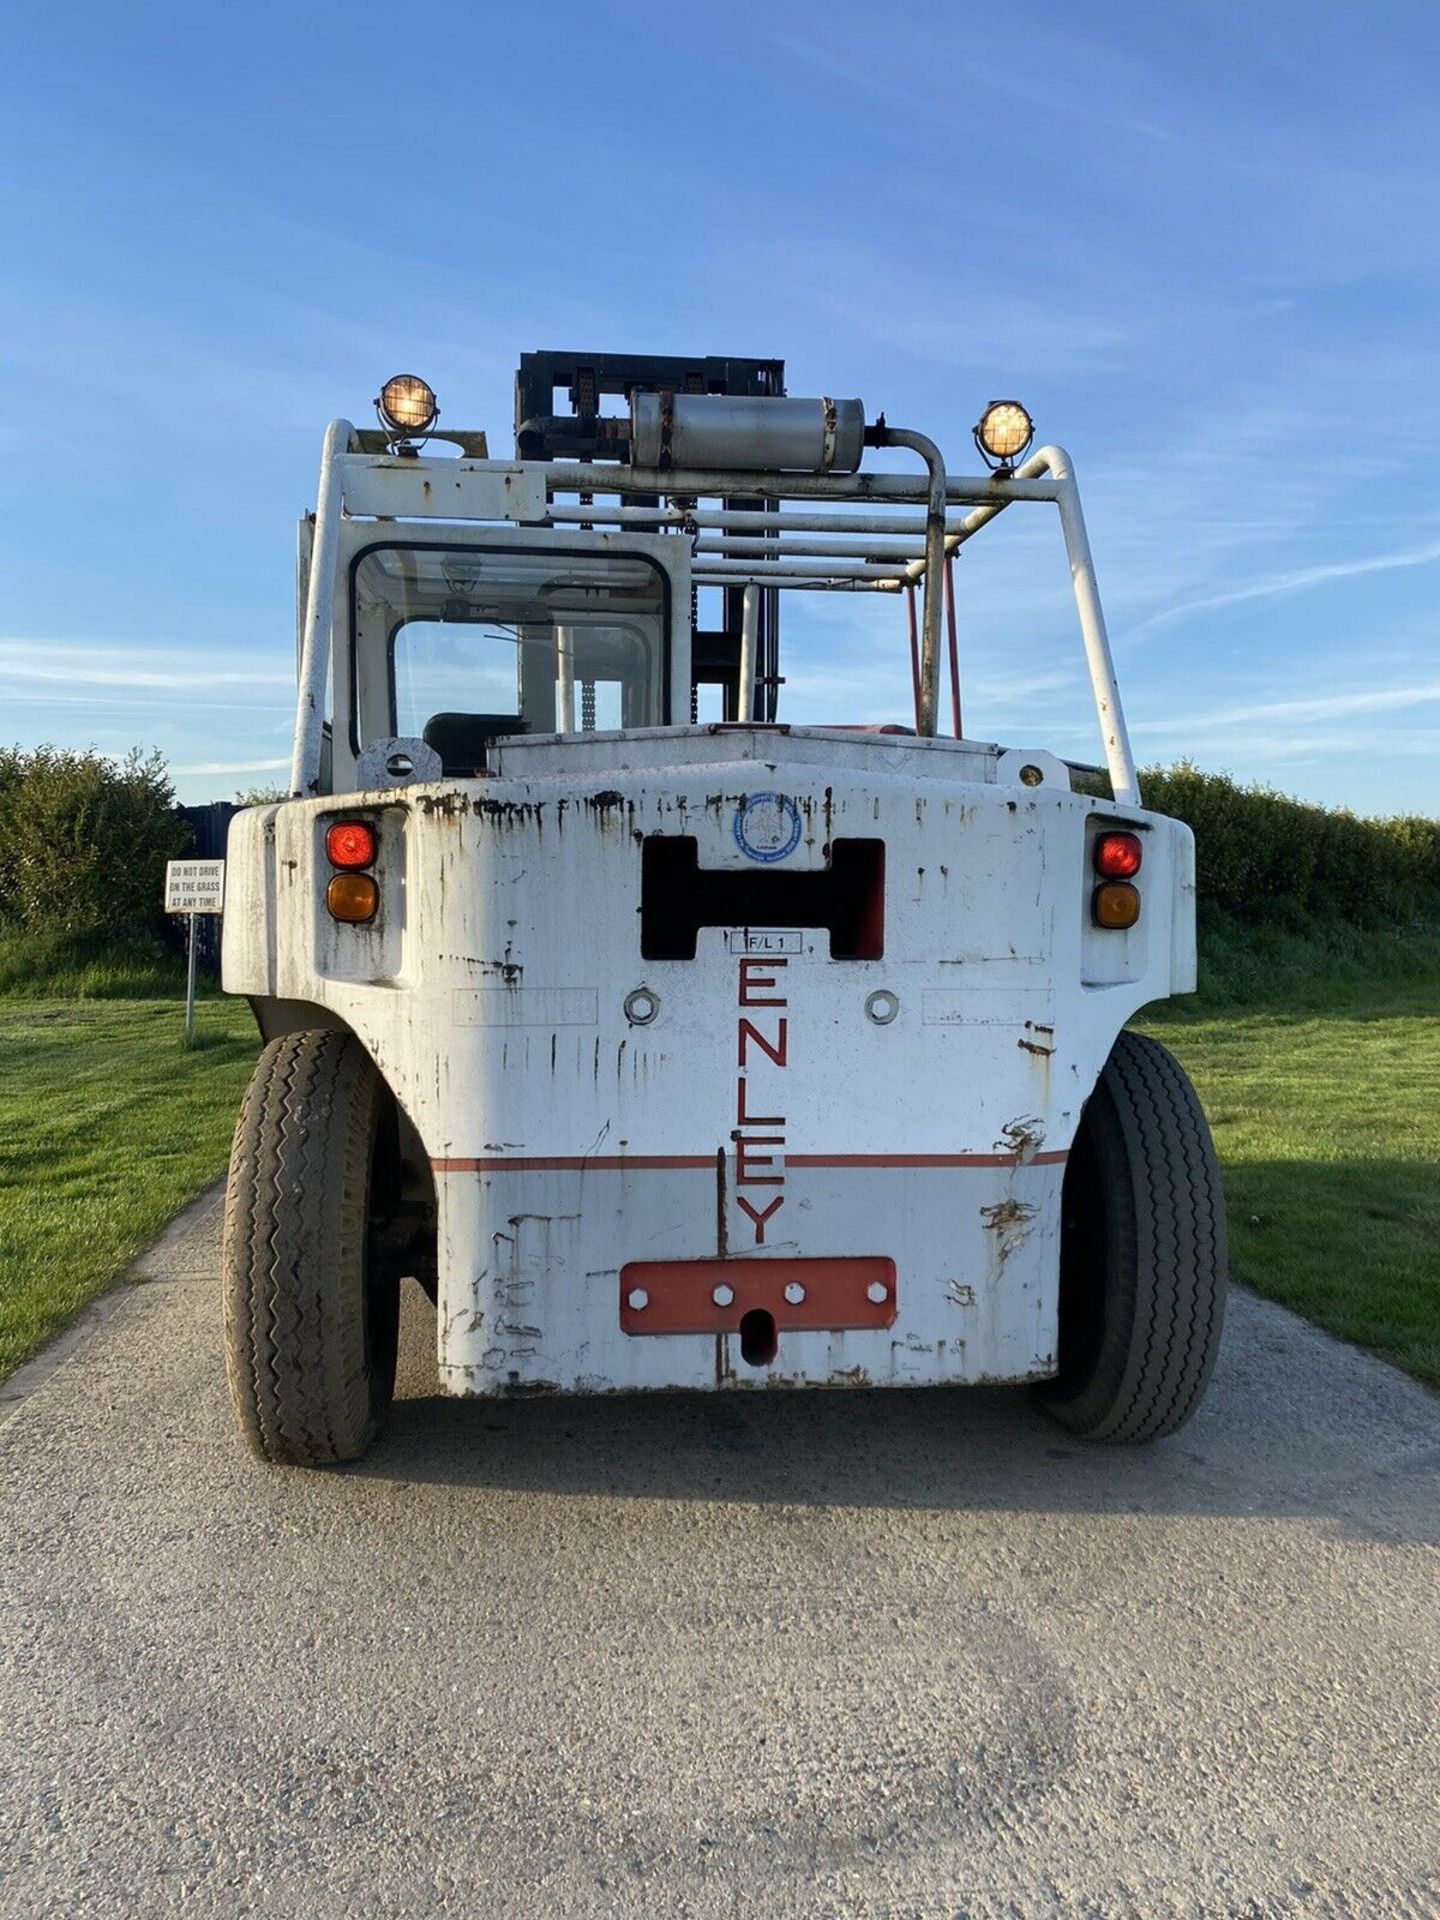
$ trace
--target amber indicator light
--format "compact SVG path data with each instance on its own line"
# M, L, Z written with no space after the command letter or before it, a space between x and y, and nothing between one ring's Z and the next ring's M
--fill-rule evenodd
M379 906L379 889L372 875L356 872L341 872L331 877L326 890L326 906L331 916L338 921L355 924L368 922L374 918Z
M1098 836L1094 845L1094 864L1097 874L1108 879L1130 879L1141 869L1143 850L1140 837L1130 831L1105 832Z
M368 823L361 821L345 821L332 824L326 832L326 853L331 865L344 870L355 870L369 866L375 861L377 847L374 830Z
M1140 896L1137 889L1127 881L1105 881L1095 888L1092 897L1092 916L1097 926L1112 930L1127 930L1137 922L1140 911Z

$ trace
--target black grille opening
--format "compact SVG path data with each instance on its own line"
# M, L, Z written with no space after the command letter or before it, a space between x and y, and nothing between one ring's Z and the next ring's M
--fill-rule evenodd
M830 844L826 869L810 872L769 868L701 870L695 837L653 835L645 838L642 851L641 949L644 959L695 959L699 928L825 929L830 935L830 957L839 960L869 960L884 957L884 841L877 839L838 839Z

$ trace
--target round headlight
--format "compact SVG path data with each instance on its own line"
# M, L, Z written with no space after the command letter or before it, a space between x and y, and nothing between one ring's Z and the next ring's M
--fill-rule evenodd
M382 420L387 426L400 433L421 433L430 427L439 415L434 392L426 382L414 375L400 374L386 381L375 403Z
M974 431L976 441L983 455L994 464L1010 466L1024 453L1033 438L1034 428L1028 412L1019 402L1011 400L997 400L988 405Z

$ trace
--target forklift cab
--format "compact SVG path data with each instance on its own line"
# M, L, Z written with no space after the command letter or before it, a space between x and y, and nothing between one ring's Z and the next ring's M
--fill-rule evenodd
M509 736L654 728L689 718L689 560L687 542L672 536L576 533L561 544L514 528L501 533L456 524L418 538L352 521L342 532L341 618L348 622L348 643L336 647L336 712L353 715L347 753L335 752L335 790L370 782L398 753L429 749L437 776L465 778L486 771L493 743Z

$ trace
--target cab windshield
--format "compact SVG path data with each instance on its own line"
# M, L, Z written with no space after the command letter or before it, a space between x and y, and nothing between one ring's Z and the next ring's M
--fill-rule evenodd
M538 733L654 726L664 724L667 585L663 571L646 556L384 544L358 554L352 569L352 622L359 745L394 737L422 737L442 754L448 772L465 772L483 759L483 742L508 733Z

